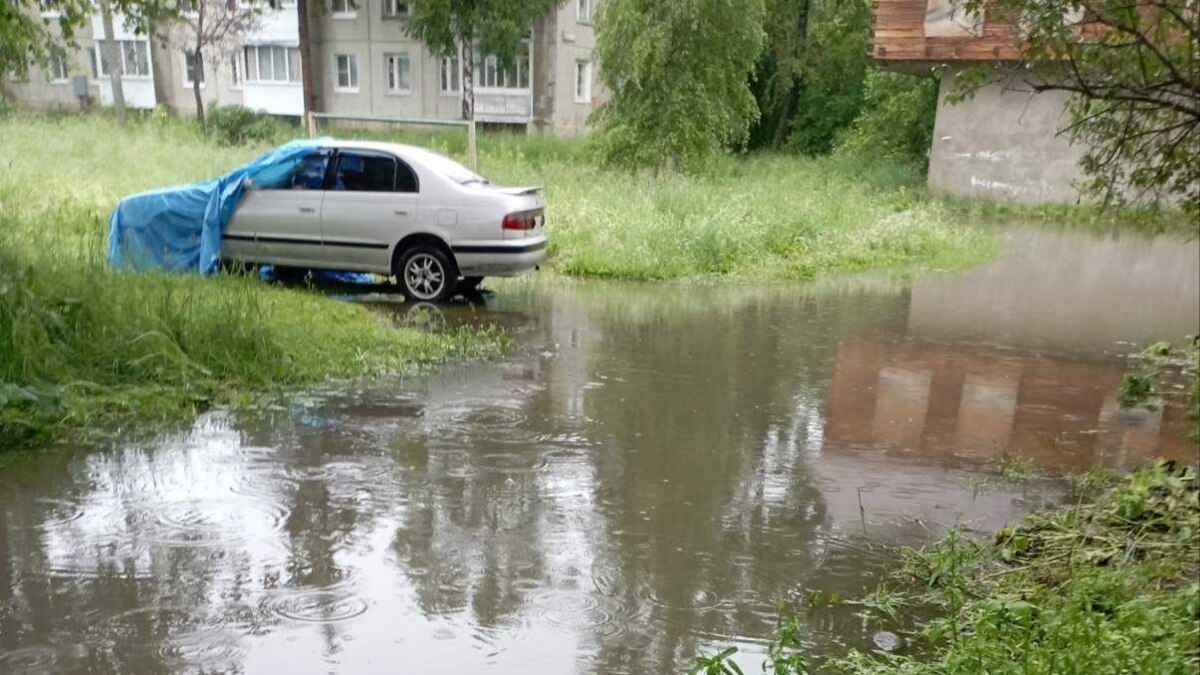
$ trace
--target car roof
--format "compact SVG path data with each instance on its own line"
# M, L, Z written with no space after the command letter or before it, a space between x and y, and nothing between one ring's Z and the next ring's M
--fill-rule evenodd
M392 153L404 157L420 158L424 156L440 154L422 147L403 144L374 141L364 141L331 139L326 146L342 149L349 149L372 150Z

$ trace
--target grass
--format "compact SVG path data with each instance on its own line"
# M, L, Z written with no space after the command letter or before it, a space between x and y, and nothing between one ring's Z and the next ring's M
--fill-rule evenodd
M436 334L396 328L364 308L304 291L269 286L252 277L231 274L209 279L188 275L114 273L106 266L105 249L107 217L119 196L135 190L212 175L253 154L255 149L215 149L181 124L148 124L120 131L99 120L16 119L0 121L0 276L0 448L31 447L63 436L124 423L176 419L215 405L243 402L252 394L343 378L391 373L453 357L493 354L503 345L501 335L479 331Z
M633 174L603 169L592 162L585 143L537 136L496 133L483 135L480 144L480 172L502 185L543 185L551 237L549 267L557 273L582 277L651 280L715 277L754 280L808 280L835 273L890 268L956 268L986 260L994 251L994 240L987 230L963 227L945 206L925 195L922 176L910 169L884 162L869 167L840 158L813 159L782 155L719 158L702 176ZM418 143L463 159L466 148L461 132L385 132L340 128L338 137L369 138Z
M1093 472L1075 481L1072 502L1058 509L1030 515L1019 525L1003 529L987 540L970 539L957 530L926 549L905 551L904 562L891 583L879 591L887 600L861 603L876 608L872 619L892 626L907 612L926 617L909 636L910 653L856 652L822 666L822 671L860 675L973 673L1135 673L1192 674L1200 665L1200 490L1195 467L1160 462L1123 476ZM801 663L795 618L786 623L775 643L794 646L780 653L792 664ZM808 672L804 666L780 672ZM706 672L722 673L717 665Z

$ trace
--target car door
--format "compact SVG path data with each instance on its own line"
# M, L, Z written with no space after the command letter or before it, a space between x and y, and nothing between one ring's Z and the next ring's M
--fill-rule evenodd
M327 170L332 152L325 148L306 155L294 166L276 176L261 176L245 194L228 229L241 237L252 230L255 242L254 260L268 263L293 266L321 266L322 255L321 212Z
M322 206L322 229L325 254L330 266L341 269L391 273L390 248L411 229L416 218L419 199L419 187L416 175L408 165L390 153L372 150L342 149L336 153L335 165Z

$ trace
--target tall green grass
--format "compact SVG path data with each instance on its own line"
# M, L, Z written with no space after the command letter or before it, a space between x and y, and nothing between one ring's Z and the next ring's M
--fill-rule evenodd
M483 135L480 144L480 171L495 183L544 186L550 241L550 268L567 275L632 279L675 279L716 275L761 280L805 280L831 273L895 267L958 267L984 260L994 252L994 240L987 230L965 226L942 203L927 196L920 173L896 162L868 163L846 157L808 158L776 154L721 158L702 175L631 174L602 169L591 161L586 143L537 136L498 133ZM463 133L336 129L336 136L419 143L462 159L467 149Z
M255 149L219 150L182 125L149 122L123 131L96 120L12 119L0 122L0 350L0 446L28 445L53 438L64 432L135 420L171 419L204 407L239 400L249 392L308 384L326 379L387 373L456 356L492 353L501 345L497 335L465 332L437 335L396 328L361 307L302 291L269 286L252 277L235 275L207 278L191 275L114 273L105 261L107 217L120 195L152 186L210 176L253 154Z

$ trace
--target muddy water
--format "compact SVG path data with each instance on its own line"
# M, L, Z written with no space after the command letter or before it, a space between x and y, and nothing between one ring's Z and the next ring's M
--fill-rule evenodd
M924 542L955 524L986 532L1063 493L1054 480L1004 486L988 475L1002 451L1054 473L1101 465L1127 467L1159 454L1194 461L1196 451L1177 439L1184 421L1177 411L1121 411L1116 398L1129 345L1196 331L1200 324L1200 265L1196 245L1033 232L1012 234L1009 253L991 265L953 276L925 276L910 284L871 278L810 288L566 283L506 285L483 305L451 308L424 321L498 323L513 332L518 346L506 360L445 368L429 376L312 391L259 414L209 413L185 432L95 449L72 449L8 461L0 469L0 673L661 673L680 672L697 651L737 643L745 667L755 671L779 605L811 591L852 597L874 586L895 558L889 547ZM813 613L806 638L815 655L869 645L876 626L844 606ZM375 297L380 311L409 321L410 311Z

